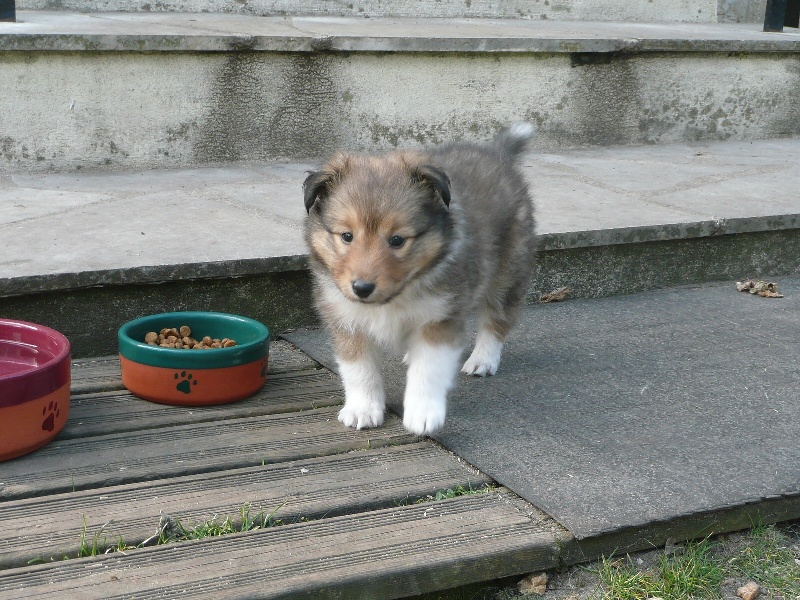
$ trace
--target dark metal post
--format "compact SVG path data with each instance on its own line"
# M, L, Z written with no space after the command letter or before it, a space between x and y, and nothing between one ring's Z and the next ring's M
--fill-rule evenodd
M14 22L16 21L15 6L15 0L0 0L0 21L7 21Z
M763 30L766 32L781 32L783 29L786 16L787 0L767 0L764 26Z
M800 0L788 0L787 4L785 20L784 21L784 26L796 28L800 27Z

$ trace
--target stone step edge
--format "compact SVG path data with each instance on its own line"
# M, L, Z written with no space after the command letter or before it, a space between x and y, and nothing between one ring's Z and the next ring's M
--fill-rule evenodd
M179 52L444 52L593 53L672 52L800 52L800 37L792 31L780 34L763 34L758 24L698 24L675 24L655 35L653 29L663 28L664 24L634 23L581 22L568 33L551 33L549 21L477 18L463 19L442 19L327 17L254 17L231 14L213 15L227 24L224 28L191 21L205 21L210 15L203 13L149 13L82 13L34 11L18 13L18 23L0 26L0 51ZM414 25L426 21L443 23L434 35L416 34L385 35L371 27L393 25L416 29ZM472 34L460 34L458 23L473 26ZM363 32L346 32L343 23L352 28L364 27ZM71 22L62 25L58 23L58 15L66 15ZM153 25L160 25L163 33L151 34ZM184 21L164 21L179 14ZM304 30L303 23L313 25ZM136 25L141 31L130 31Z
M0 278L0 298L95 287L155 284L178 281L247 277L286 272L303 271L308 270L308 258L305 254L256 258L173 264L137 266L125 268L4 278ZM800 214L780 215L706 220L702 221L569 232L545 233L539 235L538 251L543 252L642 243L698 239L728 235L800 229Z

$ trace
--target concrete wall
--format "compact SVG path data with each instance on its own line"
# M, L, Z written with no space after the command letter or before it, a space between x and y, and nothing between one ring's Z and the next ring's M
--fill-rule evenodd
M0 171L54 171L84 168L152 168L215 163L234 160L315 159L339 147L369 151L439 142L451 138L486 138L501 124L515 120L530 120L539 127L534 146L540 150L594 145L667 143L689 140L751 139L800 134L800 56L791 54L649 53L617 56L553 54L464 54L164 53L89 53L9 52L0 54L0 105L13 109L0 112Z
M518 18L568 20L582 19L608 21L650 21L717 22L719 3L739 5L736 12L742 12L741 5L767 0L301 0L160 0L156 2L149 0L17 0L18 10L72 10L85 12L104 11L168 11L191 12L229 12L259 15L301 14L311 15L358 16L462 17Z
M763 23L765 16L767 0L718 0L717 13L717 21L723 23Z

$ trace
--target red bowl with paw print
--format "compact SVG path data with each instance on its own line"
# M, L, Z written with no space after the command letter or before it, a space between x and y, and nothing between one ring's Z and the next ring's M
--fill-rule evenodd
M246 317L218 312L188 311L156 314L139 318L124 324L118 331L119 352L122 380L126 388L138 397L161 404L192 406L223 404L243 399L257 392L266 381L269 352L270 332L262 323ZM204 337L235 340L235 346L209 349L182 349L152 345L145 342L148 332L159 333L162 329L177 328L188 327L192 337L198 340Z
M64 335L50 328L38 324L14 320L0 319L0 462L32 452L50 442L66 424L69 412L70 392L70 343Z

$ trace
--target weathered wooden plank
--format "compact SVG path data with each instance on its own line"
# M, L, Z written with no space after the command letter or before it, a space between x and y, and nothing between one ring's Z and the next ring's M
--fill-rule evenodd
M385 426L377 429L357 431L343 427L336 417L338 409L325 408L303 412L165 427L153 430L125 432L79 439L56 440L36 452L3 464L0 474L0 498L18 498L78 490L263 464L329 455L360 449L408 442L411 438L396 417L388 414Z
M71 389L73 393L100 392L124 389L121 382L120 375L119 359L115 356L108 357L73 359L72 364L72 382ZM297 370L307 370L319 368L321 366L285 340L273 340L270 344L269 375Z
M558 566L558 544L552 532L520 512L500 494L494 492L443 501L376 511L178 544L136 550L126 553L13 569L0 573L0 592L21 599L48 597L103 599L182 597L187 598L366 598L389 599Z
M73 359L71 365L71 394L95 391L98 392L124 389L120 376L120 366L118 357L102 357L98 358Z
M139 544L157 532L161 512L180 520L186 526L217 518L221 521L228 517L238 524L241 507L249 506L251 518L262 512L289 523L395 506L404 501L409 502L459 485L479 489L492 480L470 468L443 449L429 442L351 453L343 455L196 475L9 502L0 504L0 567L24 566L32 560L48 561L77 556L82 534L88 539L112 546L121 538L130 546Z
M211 406L195 407L163 405L141 400L126 390L72 394L70 417L58 439L67 439L209 421L293 412L341 404L344 398L339 380L327 369L309 369L272 373L261 390L249 398L233 403Z

